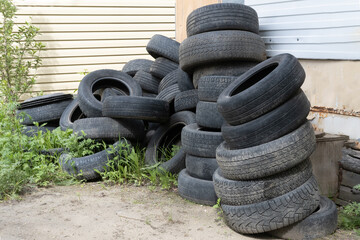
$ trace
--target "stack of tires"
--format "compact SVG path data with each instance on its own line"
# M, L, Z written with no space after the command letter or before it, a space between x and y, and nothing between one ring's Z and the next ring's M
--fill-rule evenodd
M217 100L220 93L239 76L266 58L265 47L264 43L258 34L259 29L257 13L251 8L244 5L232 3L223 3L204 6L192 12L187 19L187 37L180 45L179 53L181 69L193 75L192 82L198 93L198 102L196 108L196 123L186 126L182 132L182 138L183 148L186 153L186 169L179 174L178 183L179 194L183 197L197 203L211 205L215 204L217 199L212 181L212 175L218 166L216 160L216 149L223 140L221 129L224 119L217 109Z
M248 71L233 82L221 93L217 101L218 110L227 122L220 128L225 141L216 149L216 157L219 167L214 173L213 178L216 194L221 200L221 205L227 225L238 233L252 234L272 231L273 236L295 239L305 239L323 236L332 233L336 228L336 218L332 217L330 221L326 220L329 215L336 215L336 210L332 201L324 197L320 197L317 183L313 175L309 157L316 147L315 135L311 124L306 119L310 109L310 104L306 96L300 88L305 78L305 72L296 58L289 54L282 54L264 61ZM315 224L310 224L314 219L318 219Z

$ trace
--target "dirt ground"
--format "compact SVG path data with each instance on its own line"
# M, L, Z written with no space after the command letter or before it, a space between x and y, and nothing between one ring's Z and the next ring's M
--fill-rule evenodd
M195 204L185 200L178 196L176 192L159 190L161 189L152 190L147 187L125 186L112 186L106 187L100 183L88 183L83 185L67 186L59 186L51 188L37 188L24 195L22 201L11 201L0 203L0 240L23 240L74 239L78 240L87 239L213 239L277 239L265 235L247 236L240 235L227 227L214 208ZM351 232L338 231L333 235L324 239L330 240L341 239L360 239Z

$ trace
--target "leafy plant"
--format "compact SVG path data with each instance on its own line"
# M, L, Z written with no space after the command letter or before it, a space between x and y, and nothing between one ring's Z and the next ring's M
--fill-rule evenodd
M360 203L354 202L347 205L342 209L341 209L339 213L338 220L339 227L344 229L347 230L355 230L359 236L360 230L359 231L360 226Z
M40 51L44 48L44 44L34 40L39 34L39 28L36 27L27 22L22 25L16 25L14 21L16 10L15 6L11 0L0 0L0 11L2 15L2 20L0 24L0 50L1 54L0 63L0 75L1 73L0 89L3 99L6 103L14 102L18 102L21 96L29 90L35 82L36 75L30 75L30 70L36 70L41 64L41 60L39 55Z

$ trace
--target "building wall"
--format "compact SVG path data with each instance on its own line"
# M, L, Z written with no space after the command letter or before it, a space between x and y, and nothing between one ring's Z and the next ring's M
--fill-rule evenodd
M18 8L16 23L21 25L27 21L39 27L41 35L37 38L46 45L46 50L41 53L43 64L37 71L37 82L33 88L33 92L74 92L83 76L82 72L87 72L99 69L108 68L121 70L122 66L130 60L138 58L153 59L147 53L145 47L150 38L155 34L161 34L173 38L175 37L175 0L130 0L90 0L13 0Z

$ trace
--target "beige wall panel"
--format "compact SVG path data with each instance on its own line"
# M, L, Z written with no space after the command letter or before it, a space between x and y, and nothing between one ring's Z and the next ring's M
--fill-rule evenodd
M89 41L91 40L77 41L44 41L42 42L46 45L45 49L83 49L90 48L88 49L97 48L118 48L123 47L121 48L136 47L143 47L145 48L149 40L147 39L132 39L130 40L97 40Z
M187 37L186 30L186 20L188 15L194 10L202 6L221 2L221 0L176 0L176 40L180 42L181 42Z
M38 75L37 78L36 82L37 84L44 83L48 83L67 82L76 82L81 80L84 76L85 75L78 73L74 73L76 74L65 74L47 75Z
M301 63L306 72L306 79L303 88L310 101L312 106L326 107L341 110L360 112L360 96L359 92L360 72L360 61L344 61L322 60L301 60Z
M14 0L14 3L18 6L54 6L56 7L60 6L75 7L107 7L156 7L163 8L174 7L174 0L130 0L132 1L126 0L60 0L62 1L56 0Z
M69 57L75 57L96 56L110 56L137 55L146 55L148 54L145 48L143 47L130 47L128 48L104 48L82 49L66 49L46 50L41 52L40 55L43 58L59 58L60 55L62 57L60 58Z
M110 69L121 70L124 65L124 63L109 63L105 64L97 64L89 65L91 64L86 65L86 64L82 65L64 66L58 66L40 67L36 72L37 75L48 75L50 78L52 74L62 74L66 73L71 74L80 74L85 71L89 72L101 69ZM34 72L30 72L30 74L34 74Z
M35 84L32 89L32 90L36 92L43 91L52 91L57 90L55 91L64 90L74 90L78 88L79 82L67 82L65 83L55 83L39 84Z

